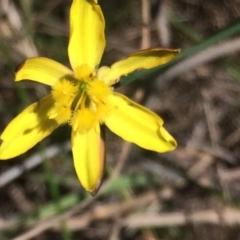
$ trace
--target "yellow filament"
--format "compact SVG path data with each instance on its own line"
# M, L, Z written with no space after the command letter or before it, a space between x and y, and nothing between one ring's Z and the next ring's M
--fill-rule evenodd
M106 103L108 99L108 98L112 93L112 89L103 82L104 81L99 80L95 80L95 81L90 82L89 87L87 91L87 93L91 100L97 103L101 102L102 103Z
M79 106L83 107L82 106L85 101L86 97L84 93L82 93L75 107L74 108L75 112L81 107Z

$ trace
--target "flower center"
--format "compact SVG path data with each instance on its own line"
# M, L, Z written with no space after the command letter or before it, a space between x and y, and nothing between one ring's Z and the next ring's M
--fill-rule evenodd
M112 93L112 89L103 82L103 81L96 79L95 75L91 73L86 69L77 69L76 76L65 76L59 80L57 84L52 87L52 95L54 102L54 106L49 110L48 115L49 119L55 119L59 124L63 124L68 122L72 127L74 131L78 131L82 132L88 130L94 126L99 123L103 123L111 110L111 106L109 102L109 97Z

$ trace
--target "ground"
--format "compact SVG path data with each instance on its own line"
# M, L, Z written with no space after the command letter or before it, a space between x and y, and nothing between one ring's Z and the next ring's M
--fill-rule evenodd
M33 239L39 240L58 239L68 240L87 239L119 239L128 240L132 239L197 240L240 240L239 228L240 220L239 202L240 192L239 180L240 176L240 84L239 52L240 48L239 30L240 3L236 0L192 1L180 0L161 1L153 0L121 1L99 0L106 20L106 31L107 45L101 64L110 64L140 49L160 46L172 48L181 48L186 57L153 77L148 77L116 89L151 109L161 116L165 122L165 126L178 142L178 148L173 152L162 154L146 151L122 140L106 129L107 158L103 186L96 196L92 197L81 188L73 167L69 141L70 129L67 125L55 131L53 135L23 155L9 161L0 161L0 240L16 239L20 240ZM30 82L14 83L14 72L19 63L29 57L38 55L52 58L69 66L67 55L68 33L68 18L71 1L58 0L54 1L16 1L0 1L0 132L2 132L11 119L26 106L46 95L51 90L40 84ZM210 45L209 40L215 36L217 40ZM201 46L197 51L195 46Z

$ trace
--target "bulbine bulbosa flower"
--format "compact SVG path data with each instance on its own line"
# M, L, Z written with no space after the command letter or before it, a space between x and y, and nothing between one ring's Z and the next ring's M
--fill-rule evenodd
M83 187L94 195L100 186L104 165L104 146L101 134L101 125L106 125L110 130L124 139L146 149L158 152L172 151L177 145L175 139L163 128L163 121L158 115L118 93L114 92L112 86L118 81L121 76L130 74L139 69L149 69L167 63L178 55L179 50L159 48L141 51L133 54L122 60L115 63L110 67L103 66L99 68L99 64L105 47L105 37L104 33L105 21L101 9L96 0L73 0L70 12L70 33L68 53L72 70L55 61L44 57L37 57L28 59L18 66L14 81L33 80L51 86L52 90L50 94L46 96L38 102L34 103L21 112L16 118L12 120L1 135L0 159L3 160L15 157L25 152L51 133L58 127L64 124L69 124L72 128L71 141L75 168L79 179Z

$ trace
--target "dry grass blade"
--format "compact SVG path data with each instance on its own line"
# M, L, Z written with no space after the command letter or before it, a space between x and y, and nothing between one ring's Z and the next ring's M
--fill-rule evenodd
M164 227L175 226L182 226L190 224L215 224L232 226L240 224L240 212L234 209L228 209L222 210L219 212L215 210L209 209L211 210L198 211L191 213L187 213L177 212L162 214L137 214L128 217L122 221L122 225L131 229L132 228Z
M6 41L18 54L20 54L26 58L26 57L30 57L37 56L38 52L31 38L24 27L24 26L19 13L14 3L10 0L3 0L1 1L0 2L0 16L2 16L0 24L0 33L2 40Z
M235 54L236 52L240 51L240 38L236 38L236 39L227 40L226 42L218 44L218 45L208 48L207 49L192 56L187 58L187 59L180 62L180 63L173 67L168 71L161 75L161 79L160 81L162 86L162 82L166 82L168 80L178 76L182 74L187 71L189 71L193 69L201 64L205 64L206 63L222 57L227 56L231 54Z

